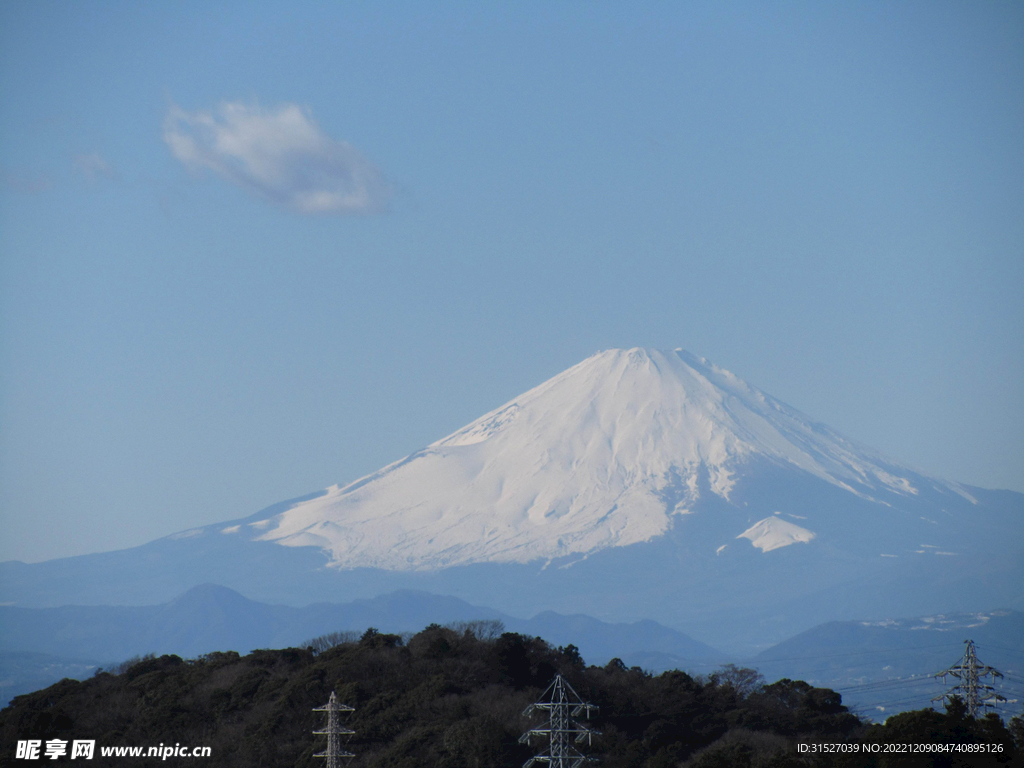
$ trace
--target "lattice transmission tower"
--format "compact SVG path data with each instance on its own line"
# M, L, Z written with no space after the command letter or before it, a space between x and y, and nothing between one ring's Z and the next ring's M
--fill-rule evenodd
M548 712L548 725L529 730L519 739L520 743L530 744L533 736L548 738L548 749L525 762L523 768L528 768L539 762L546 762L553 768L578 768L586 762L596 762L596 759L583 754L574 746L585 740L589 746L593 735L600 735L599 731L585 727L573 719L582 715L588 719L593 711L599 710L597 706L584 702L564 678L559 673L542 695L540 700L526 708L523 716L532 716L537 710Z
M983 682L984 678L989 677L994 680L1003 677L1001 672L980 662L977 657L973 640L965 640L966 647L964 655L960 661L951 667L935 675L936 678L942 677L944 684L948 676L958 680L957 684L943 694L933 698L932 702L948 700L957 695L966 704L967 714L971 717L977 717L983 708L994 706L991 702L1006 701L1004 697L997 693L993 687Z
M324 729L312 731L314 735L324 735L328 738L325 751L313 755L313 757L325 758L325 768L341 768L341 761L345 758L350 758L355 755L345 750L343 746L355 732L344 727L341 723L341 713L353 712L354 708L338 702L335 692L332 691L327 705L313 709L314 712L327 712L327 721Z

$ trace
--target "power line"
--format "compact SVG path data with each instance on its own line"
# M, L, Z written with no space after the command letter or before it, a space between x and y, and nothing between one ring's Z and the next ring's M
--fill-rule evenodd
M923 683L934 685L935 681L933 676L925 677L894 678L882 681L878 681L855 686L842 687L833 689L837 692L842 693L856 693L882 689L893 687L896 688Z
M983 648L987 650L990 649L994 649L1015 654L1023 658L1024 658L1024 649L1013 649L989 643L984 643Z
M878 649L866 651L856 651L834 654L805 655L796 657L776 658L750 659L748 663L762 665L791 661L800 661L812 659L838 658L876 654L881 653L910 652L943 648L949 648L952 644L946 643L923 646L902 647L885 649Z

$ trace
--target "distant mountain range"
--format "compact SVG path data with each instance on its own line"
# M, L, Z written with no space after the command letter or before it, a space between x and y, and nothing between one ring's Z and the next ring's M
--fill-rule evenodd
M745 663L757 668L769 679L783 677L800 678L819 686L832 688L841 692L847 704L864 714L877 718L905 709L927 707L932 698L941 694L957 682L954 678L936 679L934 675L954 665L964 654L964 641L973 640L980 661L1002 672L1003 678L987 680L1009 701L1001 708L1002 713L1024 714L1024 613L1017 611L989 611L976 613L935 615L909 619L826 623L791 638L757 655Z
M928 476L854 442L707 361L684 352L634 349L601 352L425 448L362 479L267 508L247 518L192 529L133 549L31 564L0 563L0 601L34 609L72 604L154 605L206 582L224 585L254 600L294 606L372 598L406 588L450 596L515 615L586 614L614 624L649 619L690 632L733 655L748 655L823 622L1024 606L1024 494L979 489Z
M369 627L392 633L416 632L428 625L487 620L500 621L506 631L541 637L556 645L575 644L586 660L602 664L614 656L639 650L670 652L690 662L716 662L725 659L725 654L686 635L648 620L629 624L611 624L581 615L565 616L547 611L528 619L515 618L492 609L474 606L455 598L410 591L401 591L371 599L342 604L320 603L301 608L252 602L231 589L213 585L200 585L168 603L154 606L70 606L40 609L0 606L0 623L5 628L0 639L0 651L26 651L112 661L148 653L193 657L213 651L235 650L243 654L257 648L294 647L311 638L333 631L362 631Z
M5 703L13 696L43 687L65 677L90 676L96 668L148 653L196 657L210 652L233 650L245 654L257 648L295 647L317 636L338 631L364 632L369 626L390 633L416 632L433 623L444 624L485 620L500 622L503 631L541 637L557 646L576 644L587 663L603 664L614 657L645 650L670 654L690 669L710 669L727 660L727 655L682 633L648 620L627 624L612 624L584 616L543 612L530 619L520 619L489 608L474 606L455 598L406 590L345 604L320 603L301 608L258 603L224 587L209 584L196 587L168 603L151 606L70 606L36 609L0 605L0 695Z
M17 695L42 688L62 678L91 676L97 668L149 653L197 657L209 652L299 646L319 635L340 631L360 635L371 626L387 633L413 633L432 623L455 626L476 621L497 621L496 629L543 638L555 646L576 645L587 664L603 665L615 657L655 673L675 668L706 675L727 662L757 668L769 682L786 677L841 691L845 703L863 715L877 719L902 710L923 707L955 681L944 684L933 676L952 665L963 653L963 639L973 639L982 661L999 669L1005 676L994 684L1009 701L1001 710L1005 714L1020 713L1024 704L1024 612L1006 611L934 616L876 622L830 622L808 630L751 658L735 659L678 631L649 620L628 624L605 623L588 616L545 612L526 620L449 597L406 590L345 604L315 604L302 608L256 603L227 588L202 584L164 605L132 607L82 606L36 609L0 606L0 706Z

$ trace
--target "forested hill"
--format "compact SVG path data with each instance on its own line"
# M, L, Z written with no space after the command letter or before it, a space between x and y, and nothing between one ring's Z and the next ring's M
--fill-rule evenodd
M186 661L174 656L150 658L81 682L65 680L45 690L16 698L0 715L0 765L30 765L15 755L18 740L96 740L97 750L91 765L157 765L158 759L101 758L100 746L210 746L210 759L170 759L166 762L239 768L323 765L312 754L324 748L310 733L323 726L323 715L312 712L336 691L339 700L356 708L345 723L356 732L348 747L356 754L351 768L517 767L544 747L519 744L520 734L541 720L525 718L522 711L539 697L556 673L561 673L583 698L601 708L591 725L602 732L586 750L608 768L708 768L712 766L779 768L790 766L1021 765L1009 733L996 717L974 721L961 713L906 713L890 719L888 726L868 726L845 710L837 693L788 680L764 686L753 671L730 668L701 680L678 671L653 676L614 660L604 667L586 667L573 645L555 649L540 639L499 632L489 623L452 628L432 626L408 638L371 631L335 645L322 640L305 649L260 650L243 657L229 651ZM933 754L887 763L884 756L799 754L796 744L816 742L860 744L923 740L1001 745L1001 752L983 757L976 752L937 759ZM66 756L46 764L70 762Z

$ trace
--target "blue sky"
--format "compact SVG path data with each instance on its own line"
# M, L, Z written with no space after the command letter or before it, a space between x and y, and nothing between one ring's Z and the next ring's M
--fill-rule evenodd
M40 3L0 5L0 550L0 559L36 560L130 546L189 527L247 515L266 505L362 475L433 441L602 348L682 347L710 359L849 436L940 477L1024 492L1024 9L1019 3L508 3Z

